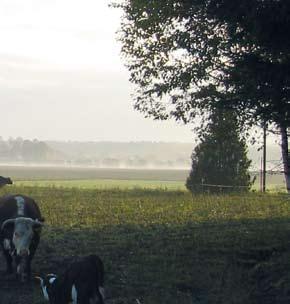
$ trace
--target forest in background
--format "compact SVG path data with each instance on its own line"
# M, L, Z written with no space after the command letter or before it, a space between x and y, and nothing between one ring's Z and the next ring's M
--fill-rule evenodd
M101 142L56 141L48 141L30 140L19 138L0 139L0 163L5 164L52 164L61 166L65 165L78 166L88 166L104 168L171 168L188 169L190 166L190 156L196 143L160 142L111 142L107 141ZM280 166L277 166L281 157L278 145L268 144L268 169L278 170ZM256 146L249 146L249 157L252 161L252 170L259 170L261 153Z
M90 166L104 168L188 168L190 165L190 156L194 144L186 143L145 142L99 142L53 141L25 140L19 137L15 139L10 138L9 140L0 139L0 163L42 164L49 163L57 165L65 165Z

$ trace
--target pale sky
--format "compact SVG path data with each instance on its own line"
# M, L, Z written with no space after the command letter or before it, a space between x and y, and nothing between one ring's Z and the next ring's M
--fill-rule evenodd
M116 34L120 21L120 11L107 7L110 0L0 0L0 104L1 108L0 135L5 138L10 136L44 140L68 140L91 141L109 140L116 141L139 141L143 140L192 142L194 137L191 126L182 126L173 121L169 122L158 122L145 118L139 113L133 110L133 102L131 96L133 90L128 80L128 74L120 57L120 45L116 40Z

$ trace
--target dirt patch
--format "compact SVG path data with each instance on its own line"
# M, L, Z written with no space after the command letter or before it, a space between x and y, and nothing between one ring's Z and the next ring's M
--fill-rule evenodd
M29 304L33 303L33 282L26 283L24 284L17 281L15 274L11 275L5 274L5 261L1 253L0 262L0 304Z

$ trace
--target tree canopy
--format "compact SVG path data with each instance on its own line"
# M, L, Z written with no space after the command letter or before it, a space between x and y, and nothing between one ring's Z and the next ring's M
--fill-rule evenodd
M194 122L197 116L206 119L210 110L216 107L235 110L241 126L260 125L266 123L274 125L280 129L281 133L283 162L288 191L290 192L290 160L288 146L290 119L290 2L286 0L241 0L237 1L227 0L120 0L116 6L121 7L124 13L119 38L122 43L122 53L130 73L130 79L136 86L134 97L134 108L155 119L165 119L172 118L186 122Z
M239 117L247 118L247 122L259 120L289 125L290 75L290 2L286 0L242 0L237 2L230 0L166 0L162 1L128 0L121 2L124 14L120 35L122 46L122 52L131 76L131 81L136 84L135 108L146 115L159 119L166 119L170 117L187 122L192 120L198 114L203 114L214 104L220 103L239 110Z

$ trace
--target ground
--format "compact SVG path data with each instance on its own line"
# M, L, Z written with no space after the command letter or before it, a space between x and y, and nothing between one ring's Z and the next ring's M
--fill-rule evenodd
M4 273L4 269L5 268L1 267L0 285L1 286L0 291L0 303L3 304L24 304L33 303L32 296L33 298L33 285L29 284L22 285L17 282L14 277L10 276L11 277L4 276L3 271ZM1 257L0 262L1 266L3 266L4 262L2 256Z
M74 257L89 254L98 254L104 262L106 274L105 286L108 294L108 304L219 304L273 304L290 303L290 205L289 196L282 194L264 194L254 193L223 195L192 195L184 190L131 188L91 188L79 189L75 187L67 189L62 182L59 186L35 185L18 185L0 189L0 195L7 193L21 193L35 198L46 221L42 232L41 241L32 265L33 275L41 275L47 273L61 273L65 267ZM39 288L34 281L24 286L11 277L7 278L3 273L5 264L0 256L0 304L44 304Z

